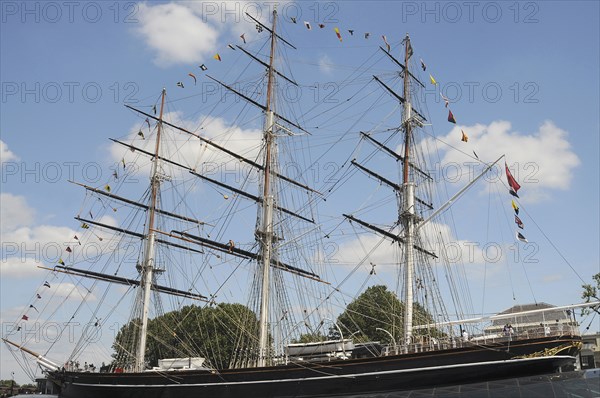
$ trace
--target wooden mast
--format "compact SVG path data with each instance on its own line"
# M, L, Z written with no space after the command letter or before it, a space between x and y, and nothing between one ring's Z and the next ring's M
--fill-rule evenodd
M157 128L157 133L150 183L151 192L147 228L147 236L144 261L141 272L141 294L142 308L140 334L136 356L135 371L142 372L145 368L145 357L151 290L153 275L155 268L155 244L156 238L155 225L155 216L160 185L160 177L158 172L160 160L159 152L162 126L162 121L166 91L163 87L162 94L160 112Z
M275 31L276 27L277 11L274 9L271 41L270 58L268 72L268 81L265 113L266 113L264 130L265 148L263 193L263 207L262 222L260 234L261 249L262 285L260 302L259 329L259 349L257 365L260 367L268 365L268 342L269 328L268 322L269 318L270 284L270 266L273 255L273 217L274 199L271 186L272 165L274 148L274 112L272 108L274 81L274 59L276 40L276 35Z
M410 177L411 147L412 129L410 91L409 55L410 43L410 39L407 33L404 41L405 47L404 93L403 91L405 101L403 111L404 138L405 144L404 151L403 174L403 199L401 212L400 216L404 226L405 238L405 278L404 283L405 287L404 304L404 338L407 345L411 343L412 335L413 301L414 255L415 213L415 196L414 191L415 185Z

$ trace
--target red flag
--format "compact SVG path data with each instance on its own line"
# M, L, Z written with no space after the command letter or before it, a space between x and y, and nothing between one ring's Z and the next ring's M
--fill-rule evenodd
M456 124L456 120L455 120L454 116L450 110L449 109L448 122L450 122Z
M524 225L521 219L516 215L515 216L515 222L521 230L522 229L524 228Z
M22 317L22 321L23 320L27 321L29 319L27 315L23 315Z
M507 179L510 189L509 191L512 196L518 197L517 193L518 191L521 187L514 178L511 173L505 161L505 170L507 178Z

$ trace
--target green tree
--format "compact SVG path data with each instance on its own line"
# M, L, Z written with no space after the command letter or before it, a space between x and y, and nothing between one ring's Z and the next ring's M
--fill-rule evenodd
M299 336L299 338L295 339L292 340L292 343L301 343L320 342L329 340L329 337L319 333L307 333Z
M346 338L351 334L357 342L378 341L385 343L392 343L390 336L386 331L392 334L397 343L403 328L403 319L404 305L393 292L389 291L386 286L378 285L369 288L347 306L346 310L337 318L337 323ZM414 307L413 322L416 324L433 323L433 317L421 306L415 303ZM426 331L415 331L416 334L432 333ZM334 332L335 337L339 338L338 333ZM436 330L433 335L440 335Z
M10 388L13 382L13 380L0 380L0 387L6 387ZM19 387L19 384L15 382L14 381L14 386L15 388Z
M586 284L582 285L583 290L582 294L582 298L585 299L585 302L588 303L593 300L596 301L600 301L600 273L599 273L592 276L593 281L594 279L595 284ZM582 310L582 314L587 314L591 310L599 314L600 314L600 305L596 305L586 309Z
M256 315L248 308L240 304L231 304L223 303L213 307L186 306L181 309L164 314L149 321L148 328L148 338L146 350L146 359L149 366L157 366L159 359L179 357L200 356L204 357L210 366L219 369L229 368L241 347L248 347L256 338L258 327L258 321ZM113 366L123 366L132 361L130 348L136 340L135 335L139 332L135 322L130 322L121 328L113 344L114 354Z

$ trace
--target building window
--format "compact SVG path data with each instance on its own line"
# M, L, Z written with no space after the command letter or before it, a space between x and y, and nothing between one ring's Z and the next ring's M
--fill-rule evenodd
M591 369L595 368L595 364L594 357L593 355L582 355L581 358L581 368L584 369Z

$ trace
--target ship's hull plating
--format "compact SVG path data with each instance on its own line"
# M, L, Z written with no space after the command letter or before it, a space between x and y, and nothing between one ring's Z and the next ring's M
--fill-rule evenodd
M549 341L545 339L530 340L513 344L477 345L455 349L322 363L310 363L264 368L223 370L219 372L195 371L128 373L81 373L69 372L52 374L51 378L61 384L60 398L137 398L185 398L296 397L330 397L366 393L411 390L421 388L485 381L513 377L529 376L554 372L561 366L571 363L578 349L576 337ZM554 349L557 355L536 357L530 354L541 353L545 349Z

